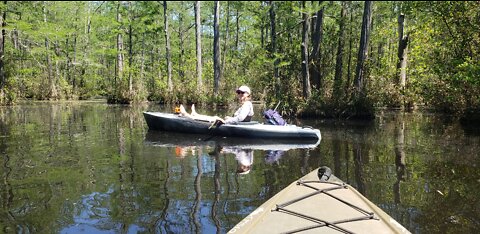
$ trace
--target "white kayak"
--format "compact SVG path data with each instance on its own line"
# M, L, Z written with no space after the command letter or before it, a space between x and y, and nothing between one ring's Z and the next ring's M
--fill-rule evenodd
M156 112L143 112L144 117L150 130L200 134L205 134L214 136L237 137L261 139L286 140L301 140L305 141L316 142L321 139L321 135L320 130L305 126L303 127L288 124L284 126L265 124L254 121L248 122L242 122L234 124L222 124L213 128L214 123L206 121L193 119L175 114Z
M282 190L246 217L227 233L366 233L370 234L403 233L410 233L409 231L352 187L329 173L330 169L326 167L322 167L311 172ZM324 179L330 178L326 181L320 181L319 177Z

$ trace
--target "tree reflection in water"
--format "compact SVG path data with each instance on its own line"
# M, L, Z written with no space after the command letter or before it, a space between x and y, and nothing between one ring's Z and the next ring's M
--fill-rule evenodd
M427 113L380 112L377 119L370 123L347 121L302 120L305 124L322 130L322 144L309 143L302 146L297 142L265 143L261 138L252 142L194 135L181 136L177 134L150 134L141 113L148 107L133 107L109 105L102 103L45 103L22 105L0 109L0 149L3 164L0 169L2 175L0 221L3 233L24 232L59 233L88 231L94 233L112 232L185 233L224 233L273 195L306 173L320 166L332 167L336 176L353 186L407 228L415 233L476 233L480 231L479 193L480 135L477 129L461 125L453 119L444 119L438 115ZM214 152L217 145L221 147L251 147L255 160L249 174L237 174L238 162L233 154Z

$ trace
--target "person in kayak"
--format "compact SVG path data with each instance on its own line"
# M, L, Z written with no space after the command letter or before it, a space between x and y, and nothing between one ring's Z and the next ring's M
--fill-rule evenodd
M202 120L210 122L214 122L219 121L224 124L234 124L240 122L250 122L254 113L253 109L253 105L251 101L251 91L248 86L242 85L236 91L237 97L242 106L238 109L237 109L233 116L227 116L223 119L217 116L211 116L198 114L195 110L193 103L191 108L192 110L190 115L181 104L180 106L180 115L194 119L198 120Z

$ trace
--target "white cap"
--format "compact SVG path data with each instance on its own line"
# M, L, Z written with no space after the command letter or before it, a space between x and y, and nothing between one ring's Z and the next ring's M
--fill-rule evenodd
M236 90L238 91L247 92L245 93L251 94L250 88L247 86L243 85L241 86Z

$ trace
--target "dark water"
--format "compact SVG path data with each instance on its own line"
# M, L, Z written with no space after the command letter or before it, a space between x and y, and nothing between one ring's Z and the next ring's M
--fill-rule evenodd
M194 136L149 132L141 111L171 110L157 105L131 107L106 105L102 102L25 104L13 107L0 107L0 232L7 233L225 233L244 217L291 182L320 166L329 166L336 176L353 186L413 233L478 233L480 229L480 129L461 126L456 120L421 112L405 114L392 112L379 112L375 121L368 123L313 120L289 121L318 128L322 131L322 142L315 149L298 148L285 151L253 150L253 165L248 174L238 174L239 159L234 154L219 150L216 146L217 140ZM197 111L205 113L205 108L197 107ZM236 146L229 143L225 148Z

